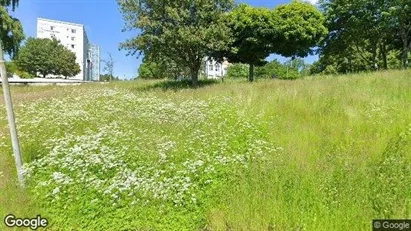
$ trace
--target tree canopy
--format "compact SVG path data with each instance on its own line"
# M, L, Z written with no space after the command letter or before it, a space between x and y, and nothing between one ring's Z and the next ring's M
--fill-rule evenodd
M265 58L273 53L282 55L286 57L296 56L303 57L313 53L312 48L317 45L327 33L327 29L324 24L325 19L319 10L310 4L300 1L292 1L291 3L280 5L273 9L253 7L245 4L241 4L228 14L226 18L227 24L232 31L233 41L227 49L216 53L216 58L227 57L230 62L237 62L249 64L249 80L254 81L254 66L260 66L265 64Z
M411 1L393 0L324 0L320 2L321 9L326 18L326 24L330 32L320 47L319 54L320 60L313 66L312 73L322 72L327 73L343 73L397 68L401 65L404 69L408 67L409 59L408 55L411 48L411 7Z
M16 57L15 60L16 65L23 71L27 72L35 77L39 72L41 76L45 77L50 74L58 76L71 77L79 74L81 70L79 65L76 61L76 55L71 51L65 47L56 39L50 39L28 38L24 47L21 48Z
M254 73L254 66L260 66L265 64L264 59L269 56L271 49L270 44L271 40L275 39L276 33L275 23L270 10L266 8L256 8L245 4L241 4L228 14L226 21L232 32L233 41L227 49L222 51L219 55L218 59L227 58L229 62L240 63L245 63L250 65L249 72L249 80L254 81L253 71Z
M18 19L11 16L8 11L9 7L13 11L18 4L18 0L2 0L0 3L0 39L2 43L3 49L7 53L12 56L18 51L20 44L24 40L24 35L22 25Z
M272 53L278 54L287 57L291 57L296 56L301 57L305 57L313 53L312 47L313 48L318 45L323 38L329 33L325 25L325 17L316 7L311 4L297 0L294 0L290 3L277 6L273 11L273 14L275 18L277 35L272 41Z
M139 32L137 36L121 43L120 48L130 51L128 54L141 54L153 60L158 56L164 56L176 63L177 65L190 70L191 79L193 84L197 84L200 67L204 57L209 55L214 50L220 50L226 47L230 40L230 29L224 24L223 15L233 7L234 0L195 0L191 1L181 0L142 0L138 1L132 0L117 0L125 21L125 26L124 30L138 30Z
M272 9L240 4L236 6L229 0L165 0L161 1L147 0L118 0L125 22L125 30L138 30L138 35L122 43L120 47L129 51L129 54L143 54L147 60L141 68L144 76L150 76L153 70L163 72L160 76L166 76L164 70L168 68L174 71L177 67L188 71L194 83L197 81L200 67L204 57L211 57L220 61L226 58L229 62L249 64L248 76L251 82L254 78L254 71L265 64L265 59L271 54L276 54L293 59L310 55L317 54L320 59L309 68L310 73L344 73L409 67L411 43L411 1L397 0L320 0L318 7L300 0L293 0L287 4L280 4ZM308 68L303 68L307 72Z

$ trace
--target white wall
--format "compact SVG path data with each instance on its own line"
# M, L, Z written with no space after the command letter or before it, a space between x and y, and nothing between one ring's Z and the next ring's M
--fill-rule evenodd
M85 76L85 66L86 58L84 54L87 54L87 47L84 46L88 41L84 39L85 35L85 31L83 25L52 20L38 18L37 23L37 38L50 38L54 35L63 45L76 54L76 62L79 64L81 71L79 74L69 79L73 79L84 80Z
M227 62L219 63L214 60L208 60L207 56L204 60L205 60L205 68L204 72L207 77L207 78L212 79L221 78L221 77L226 75L227 74L227 70L229 63Z

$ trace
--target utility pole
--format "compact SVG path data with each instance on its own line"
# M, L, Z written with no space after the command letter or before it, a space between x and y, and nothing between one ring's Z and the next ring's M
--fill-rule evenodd
M8 124L9 126L12 145L17 171L18 178L21 188L24 188L24 182L22 170L22 160L21 156L19 142L16 127L14 114L8 80L7 73L5 65L4 57L3 48L1 40L0 41L0 72L2 80L2 84L4 99L4 103L5 103L8 120Z

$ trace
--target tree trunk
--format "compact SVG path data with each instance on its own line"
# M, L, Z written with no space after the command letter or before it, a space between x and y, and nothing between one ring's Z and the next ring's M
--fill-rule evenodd
M404 69L406 69L408 65L408 49L406 45L404 45L402 53L402 64Z
M354 72L353 67L352 61L353 57L352 56L352 52L350 52L349 55L349 71L350 73Z
M46 77L47 74L44 73L42 74L43 78L47 78Z
M194 68L190 70L191 74L190 72L191 76L192 84L193 86L197 86L198 84L198 74L199 70L196 68Z
M372 63L373 67L372 68L376 71L378 70L377 55L377 43L373 43L372 46Z
M249 64L249 82L253 82L254 80L254 64Z
M384 42L380 44L380 49L381 55L383 62L383 69L387 70L388 68L387 60L387 56L386 43Z
M405 31L402 31L401 35L403 44L402 55L402 65L404 69L406 69L408 65L408 39Z

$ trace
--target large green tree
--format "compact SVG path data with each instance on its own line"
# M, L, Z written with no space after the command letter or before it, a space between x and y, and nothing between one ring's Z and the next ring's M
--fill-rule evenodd
M275 19L269 9L253 7L245 4L240 4L231 12L226 17L226 23L230 28L233 34L232 35L234 39L228 49L222 51L217 54L217 59L222 60L222 58L227 58L229 62L238 63L244 63L249 65L249 81L254 81L254 67L263 65L266 63L264 59L270 55L272 49L270 45L271 41L275 40L276 34Z
M407 0L386 0L386 8L389 8L384 12L388 20L388 26L390 26L390 29L395 31L397 36L401 42L402 57L401 57L403 68L408 68L408 55L411 50L411 1Z
M2 47L8 54L13 56L18 50L20 44L24 38L23 28L19 20L11 16L10 16L9 12L10 8L13 12L18 4L18 0L0 0L0 39L2 43Z
M328 0L322 2L321 6L327 18L327 25L330 32L328 36L326 45L324 47L325 52L331 51L333 53L346 53L346 55L353 53L352 48L354 48L359 57L371 67L366 69L370 69L379 70L379 57L383 60L382 68L387 70L387 43L392 39L390 31L388 29L388 20L384 13L386 10L385 0Z
M273 11L273 14L276 19L276 24L277 36L273 38L271 46L272 48L272 52L287 57L305 57L314 53L313 48L320 44L320 41L329 33L325 24L325 17L316 7L309 3L298 0L294 0L290 3L277 6Z
M121 12L125 21L125 26L124 30L134 30L138 31L138 35L120 44L120 48L127 50L129 55L142 54L150 59L157 56L163 56L172 60L181 67L189 69L193 85L197 84L200 68L204 57L209 55L214 50L220 50L228 46L230 39L230 31L222 19L224 14L230 10L233 6L234 0L144 0L118 0Z
M65 47L56 39L46 39L28 38L24 47L22 47L15 58L15 62L20 69L29 73L35 77L38 73L44 77L50 74L58 76L70 77L78 74L81 70L79 65L76 61L76 57L74 53Z
M312 48L316 46L327 33L327 29L324 24L325 19L321 12L311 4L296 0L288 4L279 5L273 10L265 8L257 8L242 4L235 8L227 17L227 24L231 28L233 39L230 49L217 53L216 57L220 59L225 56L231 62L249 63L249 81L254 81L254 67L265 65L264 59L273 53L282 55L286 57L304 57L313 53Z
M330 32L320 49L320 62L315 65L313 71L320 70L334 70L339 73L397 68L399 60L405 69L408 65L409 59L408 55L411 47L411 3L409 0L322 0L320 5L327 19L327 26Z

